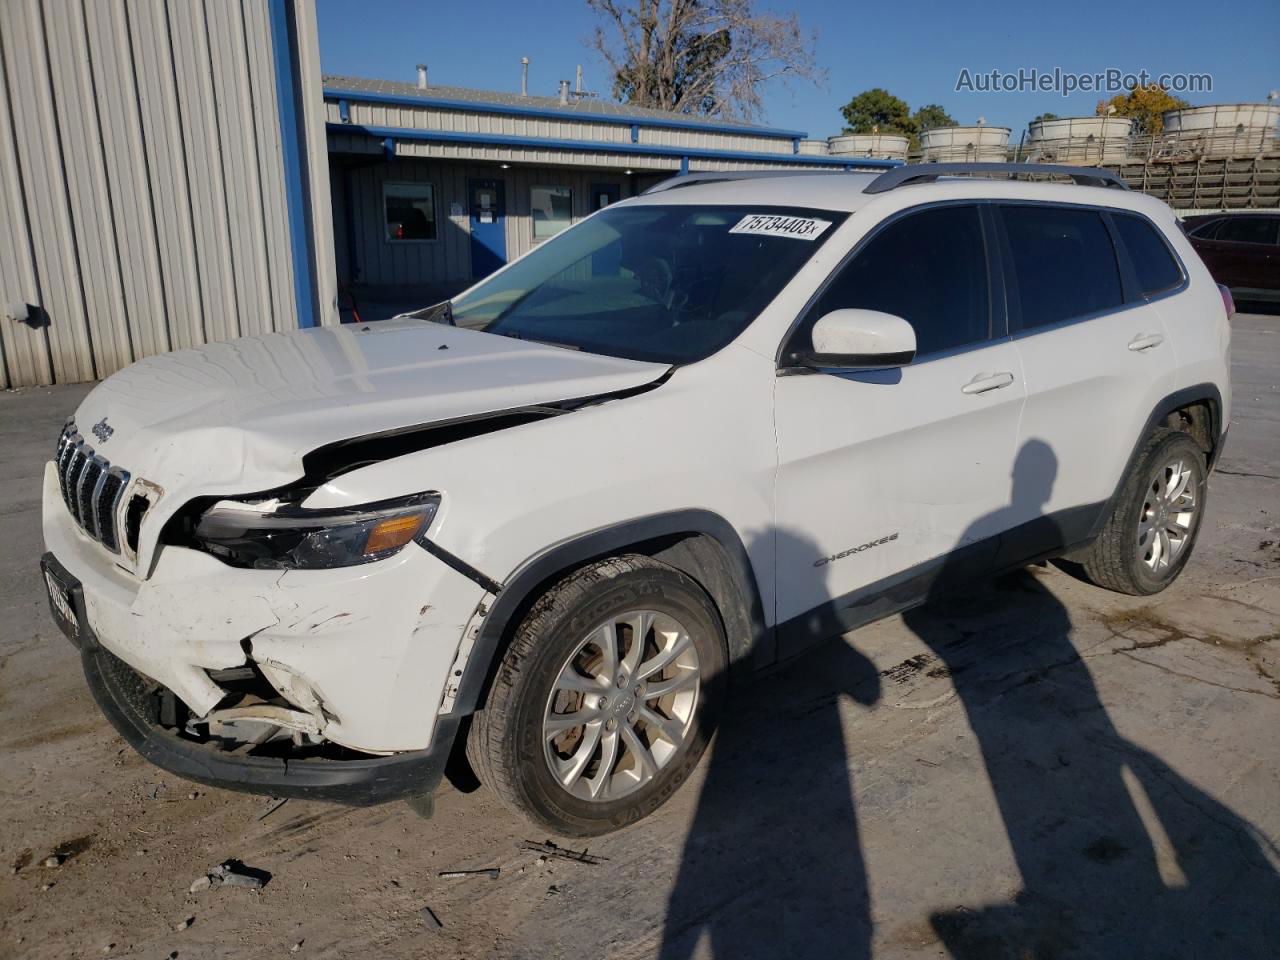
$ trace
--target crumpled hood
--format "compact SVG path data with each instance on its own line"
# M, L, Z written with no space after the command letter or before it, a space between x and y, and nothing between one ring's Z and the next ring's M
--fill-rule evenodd
M81 434L102 458L162 488L166 515L195 495L233 495L273 488L301 477L304 454L327 443L384 431L530 405L584 397L640 386L660 378L668 366L608 357L414 320L406 320L269 334L160 355L139 362L105 380L86 397L74 416ZM104 418L111 432L104 442L94 429Z

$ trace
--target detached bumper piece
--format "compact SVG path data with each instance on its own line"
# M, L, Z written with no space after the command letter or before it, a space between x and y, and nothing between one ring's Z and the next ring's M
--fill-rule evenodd
M457 731L457 718L440 717L430 749L383 757L323 758L296 759L239 755L215 746L187 740L160 725L154 684L99 644L81 648L83 666L93 697L117 731L148 761L184 779L237 791L275 796L318 799L361 807L408 797L428 795L439 786Z

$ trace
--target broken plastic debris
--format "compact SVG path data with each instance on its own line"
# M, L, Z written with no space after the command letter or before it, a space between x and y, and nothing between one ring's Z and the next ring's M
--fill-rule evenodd
M207 885L215 888L222 885L254 889L261 889L271 880L271 874L265 870L249 867L237 860L232 859L226 861L210 870L204 879L208 881ZM192 884L190 889L193 893L206 888L206 884L201 883L202 878L198 878Z
M438 872L438 877L444 879L456 879L472 877L487 877L491 879L497 879L500 874L500 868L488 868L460 870Z
M541 843L525 840L519 844L522 849L529 850L540 853L547 857L553 857L591 865L599 864L608 858L592 855L585 851L577 851L561 848L549 840Z

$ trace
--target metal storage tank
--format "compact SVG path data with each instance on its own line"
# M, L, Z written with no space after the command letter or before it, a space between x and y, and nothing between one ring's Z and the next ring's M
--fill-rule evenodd
M804 155L828 155L828 144L826 140L811 139L803 139L798 142L798 153Z
M832 155L850 155L905 160L907 154L909 142L907 137L901 135L877 133L873 134L855 134L830 137L827 142L829 151Z
M934 128L921 133L920 140L923 162L1006 162L1010 128L981 125Z
M1277 135L1277 124L1280 120L1280 103L1242 103L1185 108L1164 113L1163 152L1167 155L1224 156L1247 156L1280 150Z
M1133 121L1129 118L1109 116L1090 116L1034 121L1029 124L1026 146L1028 162L1087 164L1118 163L1126 158Z

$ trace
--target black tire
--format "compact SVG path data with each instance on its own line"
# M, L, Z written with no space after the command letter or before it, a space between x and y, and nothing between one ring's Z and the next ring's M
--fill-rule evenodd
M627 555L596 562L566 577L539 598L517 629L499 667L483 709L477 713L467 739L467 755L480 781L525 817L554 834L567 837L596 836L622 828L652 813L677 790L696 766L711 737L724 684L727 659L724 630L716 606L696 582L670 566L641 555ZM671 615L685 626L697 655L700 684L692 725L682 745L648 783L614 801L593 801L574 796L553 776L543 752L542 727L545 710L559 672L586 636L610 619L631 609L648 609Z
M1175 580L1189 559L1203 519L1207 487L1207 471L1204 452L1187 433L1162 428L1155 431L1141 450L1130 473L1126 478L1102 533L1084 552L1080 558L1085 575L1095 585L1127 595L1150 595L1162 591ZM1148 494L1158 483L1167 465L1179 459L1188 464L1193 474L1187 489L1194 491L1195 505L1185 542L1168 566L1157 572L1144 560L1149 548L1139 543L1138 527L1149 499Z

